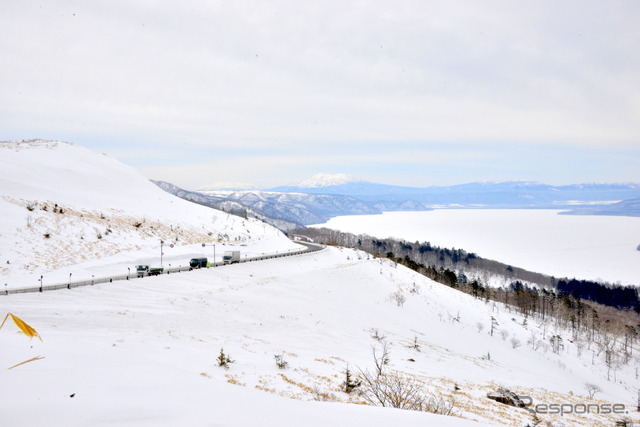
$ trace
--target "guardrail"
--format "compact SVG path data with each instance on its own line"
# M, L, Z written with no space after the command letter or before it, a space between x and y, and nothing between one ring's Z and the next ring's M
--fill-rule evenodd
M128 274L104 277L100 278L93 278L90 280L77 281L64 284L58 284L6 290L0 293L2 295L49 291L64 289L68 289L104 283L111 283L114 281L140 279L149 276L138 276L135 274ZM325 246L306 242L296 241L296 243L306 246L306 249L296 250L287 252L263 255L245 258L238 261L240 263L258 261L297 255L318 251L325 248ZM180 267L171 267L164 270L161 274L170 274L194 270L189 267L178 266ZM211 267L221 267L229 264L220 262L215 262Z

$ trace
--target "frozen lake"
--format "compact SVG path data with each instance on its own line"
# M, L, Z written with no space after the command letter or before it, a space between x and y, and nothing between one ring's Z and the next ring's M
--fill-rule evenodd
M345 216L333 218L321 226L357 234L364 233L380 238L394 237L410 241L428 241L437 246L460 248L486 258L492 259L526 269L556 276L592 280L602 280L615 283L640 285L640 253L637 249L640 244L640 218L630 217L558 215L559 210L502 210L443 209L423 212L389 212L379 215Z

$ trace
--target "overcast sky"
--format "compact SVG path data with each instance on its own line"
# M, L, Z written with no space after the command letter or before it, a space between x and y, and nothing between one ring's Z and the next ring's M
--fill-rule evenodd
M368 181L417 186L452 184L483 180L527 179L552 184L588 182L640 182L640 1L509 1L268 1L0 0L0 140L39 138L69 141L109 155L141 170L146 176L191 189L222 182L247 183L260 188L297 182L317 173L346 173Z

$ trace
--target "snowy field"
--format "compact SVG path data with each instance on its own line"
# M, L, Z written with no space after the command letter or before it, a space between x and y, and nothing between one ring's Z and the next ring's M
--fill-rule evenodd
M352 250L329 248L312 254L157 277L50 292L0 296L0 313L13 312L37 330L43 340L25 338L9 320L0 331L0 425L57 426L117 425L130 426L315 426L338 425L395 426L456 426L494 424L525 426L533 417L527 410L506 406L487 399L486 394L501 385L533 398L536 403L611 403L633 405L637 396L632 364L620 367L611 382L606 380L606 366L586 349L581 353L568 341L559 355L525 344L532 334L541 338L543 331L532 322L528 327L519 315L434 282L406 268ZM382 347L375 334L391 345L387 369L402 372L421 382L429 392L455 400L454 417L360 405L362 398L341 390L345 369L373 369L372 346ZM565 416L540 415L555 426L582 425L614 425L616 415ZM585 382L597 383L603 390L594 401L586 398ZM216 359L221 349L234 360L227 371L217 365ZM509 338L488 334L491 315ZM273 356L283 354L289 366L279 370ZM43 358L11 369L6 368L38 356ZM524 344L515 349L509 340L518 338ZM547 333L565 333L550 327ZM406 297L401 305L396 295Z
M460 248L487 258L530 270L555 276L592 280L602 280L614 283L640 285L640 253L637 249L640 244L640 218L628 217L559 215L557 210L485 210L444 209L424 212L390 212L378 215L336 217L321 226L358 234L363 233L380 238L394 237L411 241L428 241L437 246Z

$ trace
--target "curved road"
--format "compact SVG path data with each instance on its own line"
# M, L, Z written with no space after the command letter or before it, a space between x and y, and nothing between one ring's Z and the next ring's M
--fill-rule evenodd
M33 292L39 292L63 289L69 289L82 286L93 285L101 283L109 283L119 280L128 280L139 279L135 273L131 275L121 275L98 278L90 280L72 282L64 284L51 285L17 289L6 290L0 293L0 295L4 295ZM324 249L324 245L298 241L296 239L295 243L305 246L305 249L295 250L287 252L279 253L243 258L238 262L250 262L297 255L318 251ZM162 274L166 274L177 273L192 270L188 266L186 267L174 267L165 269ZM212 267L217 267L227 265L220 262L212 264Z

